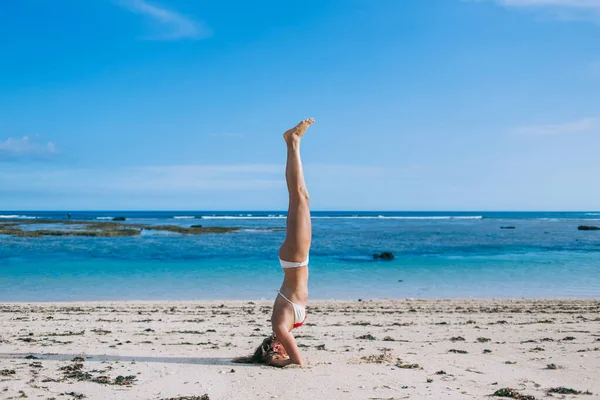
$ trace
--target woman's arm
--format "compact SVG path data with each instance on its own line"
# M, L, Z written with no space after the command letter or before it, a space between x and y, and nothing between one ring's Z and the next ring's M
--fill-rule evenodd
M289 356L289 360L272 360L278 362L276 364L272 361L272 365L279 366L285 366L291 364L296 364L302 366L303 362L300 352L295 340L294 336L282 325L273 330L278 341L280 341ZM284 364L282 365L277 365L278 364Z

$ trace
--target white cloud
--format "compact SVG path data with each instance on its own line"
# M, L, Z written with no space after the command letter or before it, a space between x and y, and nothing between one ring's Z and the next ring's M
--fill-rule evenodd
M26 157L24 158L34 157L47 156L58 152L54 143L50 142L45 144L39 143L33 138L26 136L19 138L14 138L10 137L4 141L0 143L0 160L7 158L12 159Z
M240 133L211 133L210 135L211 137L228 138L244 138L245 136L244 134Z
M243 201L243 193L269 191L284 194L286 190L285 177L285 164L232 164L230 165L169 165L92 168L49 169L41 171L37 169L14 169L10 171L0 171L0 180L6 188L14 191L29 190L38 190L44 192L67 192L74 193L127 195L132 194L160 195L167 194L175 196L184 195L201 195L209 192L240 191L238 200ZM308 186L334 188L361 181L370 182L385 182L412 178L421 171L419 166L411 166L404 168L322 164L305 164Z
M190 17L181 14L173 10L169 10L150 3L144 0L117 0L119 5L135 13L143 15L159 26L162 32L149 38L151 40L169 40L192 39L200 39L205 38L211 35L211 30L201 22L197 21Z
M582 119L560 124L550 124L540 125L524 126L516 128L511 131L511 134L531 136L546 136L555 135L572 134L586 132L599 128L600 128L600 120L597 118L584 118Z
M381 180L390 179L411 179L416 176L421 176L422 173L426 172L426 167L422 165L409 165L402 167L367 166L359 165L325 164L321 163L310 163L305 168L306 172L311 175L310 177L327 184L335 180L345 177L352 179L377 179Z
M284 165L258 164L239 165L183 165L137 166L97 168L72 168L66 169L56 168L43 170L27 168L14 169L10 171L0 171L0 180L5 187L15 191L24 190L32 190L104 194L108 193L125 195L130 194L149 194L182 193L197 194L212 190L261 190L273 188L284 188Z
M569 148L567 140L561 151L561 162L556 162L556 153L538 152L515 153L510 159L497 160L493 157L474 157L464 153L453 164L393 167L305 163L307 180L314 210L557 210L590 210L600 205L600 186L588 184L595 179L595 147L576 144ZM282 210L288 204L283 164L211 165L177 165L134 167L112 165L106 168L62 167L53 163L46 168L20 163L7 168L0 168L0 210L40 209L45 210L69 209L142 210Z
M56 165L41 169L36 166L21 163L9 169L0 168L0 209L117 209L148 209L187 210L216 209L279 210L285 208L288 199L285 178L285 164L275 164L170 165L122 166L115 165L99 168L63 167ZM409 187L429 187L423 184L423 178L431 175L426 166L393 167L305 163L308 188L313 198L313 209L335 208L339 209L400 208L406 198L406 193L398 196L396 192ZM409 190L413 197L419 197L422 193Z
M588 20L600 23L600 0L491 0L501 6L538 12L547 17L560 20ZM486 0L475 0L478 1L488 1Z
M508 6L525 7L553 6L581 8L596 9L600 8L600 0L497 0L498 3Z
M147 190L152 191L157 189L164 190L189 191L209 189L221 190L240 189L266 189L276 187L281 187L284 167L279 165L265 164L241 164L237 165L178 165L150 166L127 168L121 171L119 179L110 183L112 187L118 186L120 190Z

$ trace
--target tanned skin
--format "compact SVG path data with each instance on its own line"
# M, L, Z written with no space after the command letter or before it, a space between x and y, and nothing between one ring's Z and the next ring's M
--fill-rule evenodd
M287 146L286 180L289 194L289 204L285 239L279 250L280 259L291 262L303 262L307 260L311 244L312 231L308 192L306 187L300 153L301 139L308 128L314 123L314 119L310 118L301 122L293 128L285 132L283 136ZM281 296L277 296L274 304L272 318L272 328L277 340L278 356L271 361L272 366L282 367L292 364L303 365L304 361L291 331L295 325L293 307ZM308 266L284 269L284 279L280 289L281 293L291 301L297 304L305 306L308 299L308 281L309 275Z

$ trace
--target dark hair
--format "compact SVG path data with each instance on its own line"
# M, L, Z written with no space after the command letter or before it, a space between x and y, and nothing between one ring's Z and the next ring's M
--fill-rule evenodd
M236 363L257 364L264 364L269 365L273 358L276 353L273 350L273 345L275 341L275 335L271 335L264 339L261 345L257 348L252 356L239 357L232 360L232 362Z

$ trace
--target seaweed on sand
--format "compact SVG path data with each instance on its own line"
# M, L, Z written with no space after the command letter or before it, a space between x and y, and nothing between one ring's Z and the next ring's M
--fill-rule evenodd
M78 381L86 381L109 385L122 386L128 386L134 384L138 377L132 375L130 376L118 376L114 379L104 375L98 376L94 376L91 372L100 372L95 370L90 372L86 372L82 371L84 366L82 357L75 357L73 360L73 364L62 367L59 370L63 371L64 379L74 379Z
M49 333L41 336L56 337L76 336L81 336L85 334L85 330L81 330L83 331L76 332L70 331L62 333Z
M415 363L412 364L408 363L404 363L402 360L398 359L398 363L394 365L398 368L405 369L422 369L420 365Z
M530 395L524 395L520 394L517 390L510 388L502 388L493 393L492 396L500 397L511 398L519 400L535 400L535 397Z
M132 375L128 376L124 376L118 375L110 384L114 385L125 386L132 385L138 377Z
M561 387L557 387L555 388L551 388L546 392L549 394L553 393L562 394L584 395L592 395L592 393L588 391L582 392L584 391L579 391L571 388Z
M90 380L94 377L90 373L81 371L83 370L83 364L78 362L71 365L65 366L60 368L61 371L63 371L64 377L70 379L75 379L79 381L85 381Z
M13 370L3 369L5 370L0 370L0 376L4 376L15 375L17 371Z
M365 334L367 335L363 335L356 338L358 339L363 340L376 340L376 339L373 335L369 334Z
M366 363L381 364L391 364L395 361L399 361L401 360L395 358L392 354L387 351L385 351L380 354L365 356L361 357L361 360Z
M83 399L87 397L85 394L82 394L74 392L65 392L64 395L71 396L75 398L76 399Z

